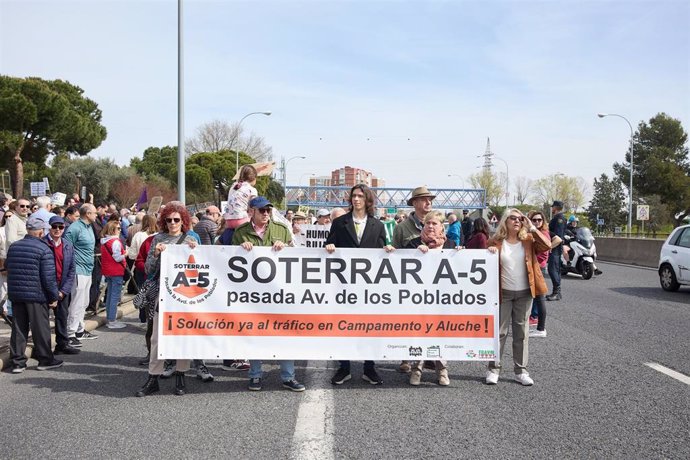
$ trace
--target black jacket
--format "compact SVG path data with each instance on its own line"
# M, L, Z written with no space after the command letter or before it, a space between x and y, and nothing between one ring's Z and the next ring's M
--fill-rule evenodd
M325 244L333 244L337 247L342 248L384 248L386 239L385 227L379 220L371 216L367 218L366 225L362 237L361 242L357 242L356 234L352 212L350 212L334 220L331 224L330 232Z

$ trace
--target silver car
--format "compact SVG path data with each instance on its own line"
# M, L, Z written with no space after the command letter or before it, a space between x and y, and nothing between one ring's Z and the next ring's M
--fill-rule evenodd
M677 291L681 285L690 285L690 225L685 225L677 228L672 232L664 243L661 250L658 270L661 287L667 291Z

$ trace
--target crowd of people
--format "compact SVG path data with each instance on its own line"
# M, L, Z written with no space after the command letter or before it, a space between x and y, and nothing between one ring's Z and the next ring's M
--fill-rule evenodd
M225 209L209 205L203 212L193 216L181 202L168 202L154 214L122 208L106 202L81 201L76 194L57 207L45 196L32 200L0 196L0 299L8 296L3 308L12 329L10 346L12 373L21 373L27 368L26 345L31 332L39 371L56 368L64 363L55 356L78 354L86 342L99 337L83 327L87 310L96 310L100 301L105 305L107 329L120 329L127 326L116 318L123 288L134 294L147 283L157 286L160 273L160 255L170 244L203 245L237 245L250 252L255 246L271 246L276 252L295 245L302 224L331 225L324 249L332 253L337 248L379 248L389 252L401 249L414 249L424 252L446 249L486 249L500 256L500 349L502 354L510 326L512 330L515 380L524 385L534 384L527 370L529 337L545 337L546 301L561 300L560 263L566 229L562 203L554 201L550 222L542 211L531 211L526 215L517 209L506 209L494 231L483 217L471 218L469 211L443 213L433 209L434 195L425 187L414 188L407 203L413 210L408 214L397 214L392 235L387 235L381 218L375 214L375 197L371 189L362 183L351 188L347 208L319 209L316 213L288 210L283 214L255 190L257 172L251 165L242 167L238 181L231 186ZM175 394L186 394L185 373L193 368L198 378L207 383L215 379L202 360L158 360L157 303L153 308L140 310L139 320L147 325L145 343L148 354L138 362L148 367L148 377L136 396L147 396L160 390L159 380L175 376ZM434 371L437 384L444 386L451 384L445 360L426 361L400 362L399 372L409 373L409 384L419 386L425 368ZM222 369L249 371L248 390L261 391L263 379L261 360L225 359ZM305 386L296 380L294 361L280 360L281 385L292 391L304 391ZM340 386L351 379L351 362L341 361L330 383ZM384 384L373 361L364 361L362 379L373 385ZM491 386L499 381L500 361L489 363L485 382ZM50 314L52 309L55 325L55 346L51 347ZM554 290L548 296L545 278L548 272ZM100 289L102 279L107 287L104 299Z

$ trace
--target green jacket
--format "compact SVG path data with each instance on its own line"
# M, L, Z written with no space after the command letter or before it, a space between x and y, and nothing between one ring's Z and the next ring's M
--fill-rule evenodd
M398 249L405 248L409 242L411 240L420 236L423 225L412 211L404 221L396 226L393 233L392 246Z
M270 220L262 240L256 233L252 225L251 221L240 225L234 232L232 240L232 245L239 245L245 242L250 242L255 246L272 246L276 241L281 241L287 245L292 241L292 236L288 227L281 223Z

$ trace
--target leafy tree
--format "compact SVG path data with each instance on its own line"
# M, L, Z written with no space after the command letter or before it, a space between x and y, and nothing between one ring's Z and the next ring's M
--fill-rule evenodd
M177 163L177 147L173 146L166 146L161 148L157 147L150 147L145 150L141 159L137 157L133 158L130 162L130 166L138 173L147 178L155 175L163 177L175 185L177 184L177 176L178 172Z
M101 123L102 114L95 102L83 96L83 90L65 81L59 80L49 81L34 77L24 78L0 76L0 149L3 166L10 170L13 194L17 196L23 196L24 170L24 161L28 160L38 165L44 165L49 154L68 153L84 155L100 145L107 135L106 129Z
M270 201L278 206L278 203L281 203L283 200L285 195L285 191L281 183L280 183L270 178L265 192L265 195L268 199Z
M494 173L489 168L484 168L478 173L470 175L469 178L472 187L486 190L485 191L485 198L487 205L497 206L504 197L505 183L505 176Z
M575 211L580 208L585 204L585 196L588 186L582 178L578 177L568 177L560 173L541 178L535 181L532 188L535 201L541 206L549 206L555 200L559 200L563 202L565 211Z
M253 158L257 162L264 162L272 160L272 148L266 144L264 138L256 135L252 133L248 136L244 136L244 127L238 123L231 124L225 121L215 120L204 124L197 128L196 135L185 142L185 151L186 155L192 155L198 153L209 152L232 151L234 156L235 151L239 151Z
M679 120L673 118L664 113L659 113L648 121L650 123L640 122L637 131L633 136L634 155L633 160L633 192L642 196L658 195L662 203L668 206L670 216L677 227L690 213L690 163L687 144L688 137ZM626 163L614 163L613 167L618 179L624 186L628 186L630 177L630 152L629 147L625 157Z
M622 225L626 222L626 217L627 213L624 209L625 197L621 182L615 179L611 179L604 173L598 179L594 178L594 192L590 205L587 209L587 216L589 221L595 225L597 216L605 221L604 229L609 230Z
M77 174L79 173L81 177L79 181L81 186L86 186L88 193L93 193L95 200L106 200L112 198L111 191L112 185L129 177L133 172L125 168L121 168L110 159L96 159L88 158L64 159L53 162L53 171L55 169L54 190L69 194L77 191ZM141 192L140 188L137 193Z

